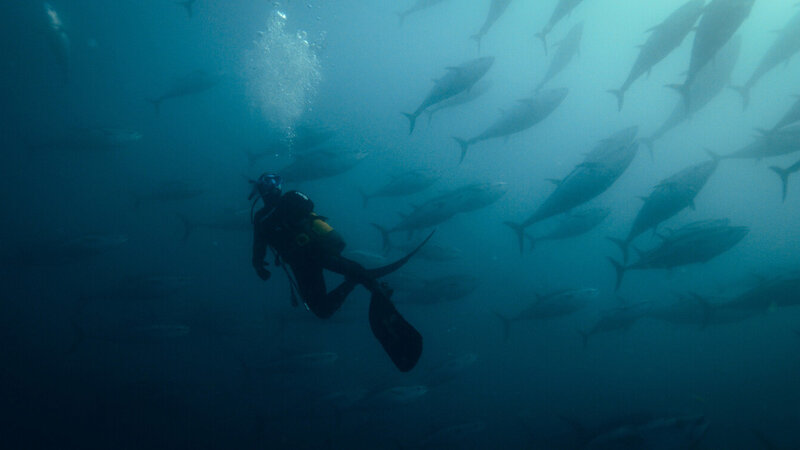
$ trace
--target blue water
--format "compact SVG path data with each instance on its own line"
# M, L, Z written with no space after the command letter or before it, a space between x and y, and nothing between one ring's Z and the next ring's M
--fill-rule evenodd
M780 182L768 166L790 167L799 156L723 161L693 203L660 225L660 232L701 220L724 219L751 230L742 242L707 263L628 273L618 293L609 257L619 261L621 252L605 237L625 237L646 195L659 181L715 153L730 154L759 138L755 128L771 128L796 100L799 66L793 59L766 74L752 90L749 108L727 87L704 108L659 140L651 157L643 145L625 173L591 205L608 207L612 214L589 234L540 244L520 257L515 236L502 222L525 220L555 189L547 179L563 179L598 142L627 127L639 126L639 137L649 136L668 116L681 97L663 86L684 81L695 33L628 90L621 113L607 90L621 86L651 28L683 4L683 0L584 1L550 31L548 56L534 36L547 22L557 2L514 0L478 45L470 38L484 23L490 0L445 1L406 17L401 27L396 12L411 6L413 0L195 1L192 16L172 1L8 1L0 7L1 158L1 244L0 349L0 436L9 448L686 448L681 430L647 428L662 419L701 418L707 427L696 448L798 448L800 316L795 308L774 305L737 323L673 324L644 315L628 328L592 335L585 347L580 336L611 309L644 303L654 307L694 298L733 298L800 265L800 183L791 181L783 203ZM297 152L292 147L308 128L332 131L330 146L369 155L345 174L288 186L307 193L348 245L370 267L381 257L381 236L370 224L393 225L416 204L474 182L506 182L509 190L499 201L440 223L432 244L458 249L458 258L440 262L416 258L391 279L399 311L425 337L422 358L411 373L399 373L371 334L367 318L368 293L359 287L334 317L326 322L290 302L289 284L278 267L266 284L252 272L247 179L288 165ZM519 134L473 145L461 165L455 136L472 138L532 91L546 71L557 42L580 21L585 25L579 55L546 87L570 89L566 100L544 121ZM474 102L419 118L412 136L401 113L414 111L445 69L486 54L497 58L486 77L493 86ZM729 84L742 86L797 8L789 1L758 0L738 32L743 48ZM598 290L586 308L556 319L514 322L507 340L497 313L512 317L545 293L580 288ZM431 188L410 196L373 198L365 209L358 190L374 191L396 174L422 168L442 176ZM199 70L217 81L208 90L150 104L178 81ZM425 291L439 299L456 288L436 292L426 280L458 275L464 296L424 306L412 302ZM124 130L122 145L95 149L84 139L107 129ZM167 182L191 192L180 198L153 197ZM648 250L661 241L648 230L633 245ZM527 229L542 235L558 221L550 219ZM625 431L631 439L607 443L608 433ZM454 360L462 366L443 372L442 365ZM250 165L247 153L264 153Z

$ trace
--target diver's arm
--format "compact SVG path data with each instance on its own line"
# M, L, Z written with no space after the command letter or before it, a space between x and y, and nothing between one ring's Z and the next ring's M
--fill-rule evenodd
M270 271L265 268L269 264L265 261L268 243L264 232L260 228L258 221L254 228L253 246L252 255L252 264L256 272L261 279L267 281L271 275Z

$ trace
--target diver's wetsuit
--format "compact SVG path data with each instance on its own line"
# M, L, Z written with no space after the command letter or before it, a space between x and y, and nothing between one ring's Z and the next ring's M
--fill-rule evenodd
M313 214L313 203L304 195L293 191L285 194L274 209L263 208L256 213L254 223L254 234L252 263L257 272L264 269L267 247L272 248L282 261L291 268L301 297L309 308L320 318L328 318L335 313L357 284L361 284L373 294L388 297L387 293L375 279L371 277L363 266L340 255L346 244L336 231L328 229L323 236L313 236L312 222L321 218ZM328 270L345 276L345 281L330 292L327 291L323 270Z

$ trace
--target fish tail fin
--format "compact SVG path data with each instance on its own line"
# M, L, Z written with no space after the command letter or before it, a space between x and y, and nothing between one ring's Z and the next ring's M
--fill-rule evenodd
M460 146L461 150L461 154L459 162L459 164L463 162L464 159L470 144L469 141L457 137L453 137L453 138Z
M156 114L159 114L160 112L160 105L162 101L161 99L148 99L147 101L152 104L155 110Z
M538 239L533 236L526 234L525 236L530 242L529 251L533 252L535 250L537 242L540 240Z
M374 223L370 224L375 228L381 233L382 241L382 248L384 252L388 252L392 247L390 239L390 232L386 228Z
M789 177L791 173L788 169L784 169L776 166L773 166L769 169L773 171L780 177L782 184L782 200L785 201L787 194Z
M513 222L507 221L503 223L514 231L517 236L519 245L520 252L521 256L523 254L524 238L524 226Z
M183 232L182 239L184 242L187 241L192 231L196 228L195 224L190 221L188 217L182 214L178 213L177 216L181 223L183 227Z
M68 349L68 354L74 353L78 348L85 341L86 337L85 333L82 327L73 319L70 323L73 333L72 340Z
M503 328L503 341L504 343L508 341L510 335L511 319L504 316L497 312L493 312L496 317L501 321Z
M668 84L665 86L676 91L680 94L684 102L685 108L686 106L687 111L691 111L690 110L689 86L687 83L682 84Z
M610 89L612 90L607 90L607 92L613 95L617 98L618 104L618 111L621 111L623 107L625 91L621 89Z
M623 279L624 274L627 269L623 264L609 257L607 258L614 267L616 271L616 277L615 292L619 290Z
M590 333L585 331L579 330L578 331L582 339L583 349L587 348L590 335Z
M476 41L479 53L481 50L481 45L483 34L479 33L476 34L471 36L470 38L475 41Z
M548 48L546 36L547 36L547 32L546 30L542 30L541 32L535 34L535 37L542 41L543 46L546 57L548 54Z
M623 255L623 261L626 262L628 261L629 253L629 241L615 238L611 237L606 238L619 247Z
M746 86L730 86L730 88L740 94L742 98L743 104L743 109L745 110L749 107L750 101L750 91L749 87L745 85Z
M402 113L408 119L410 123L409 130L409 135L413 134L417 117L418 117L416 114Z
M363 207L366 208L368 204L370 197L364 190L359 188L358 191L362 198L363 202Z

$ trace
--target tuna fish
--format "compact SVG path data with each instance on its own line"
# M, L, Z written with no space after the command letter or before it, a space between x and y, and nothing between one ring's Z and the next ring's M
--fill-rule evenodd
M800 49L800 11L792 17L784 28L779 32L775 41L764 56L762 58L754 72L744 86L734 88L742 95L743 101L743 105L745 109L749 106L750 98L750 91L763 76L781 63L788 62Z
M193 219L181 214L178 217L184 228L183 240L186 240L196 229L204 229L216 231L233 232L252 232L253 226L250 220L250 208L241 210L227 209L214 216L204 219Z
M30 241L18 240L16 245L5 251L0 260L0 267L9 268L53 267L83 262L121 247L128 242L128 236L123 234L86 234L82 235L53 239L39 239Z
M486 423L482 421L473 421L443 428L435 432L418 443L419 448L439 449L444 448L454 448L463 444L469 439L474 439L474 435L483 432L486 428Z
M613 242L619 246L624 256L624 261L628 260L628 247L635 238L651 228L655 230L661 223L677 214L688 206L694 209L694 200L705 185L718 166L719 159L716 155L712 154L713 159L687 168L661 181L649 196L644 198L644 203L637 216L626 239L622 240L610 238Z
M573 210L566 214L559 222L552 231L537 237L529 235L525 235L531 242L530 247L532 251L538 242L549 240L559 240L573 238L587 233L592 230L605 220L611 212L606 208L588 208L577 211Z
M187 183L182 181L168 181L161 184L150 192L141 194L135 196L134 207L138 208L144 203L158 203L182 201L189 200L203 195L205 191L191 186Z
M586 288L584 289L570 289L558 291L545 295L536 294L536 301L512 317L506 317L498 313L494 313L501 321L503 325L503 330L504 342L508 339L510 332L511 325L515 322L523 321L546 320L557 318L570 315L583 309L589 305L591 301L597 298L599 294L599 290L592 288Z
M334 131L323 127L307 126L299 126L294 130L293 135L284 140L280 140L267 145L268 150L259 153L247 152L248 161L251 166L256 164L261 159L282 154L291 154L304 153L316 148L326 143L335 135Z
M426 112L428 116L428 122L430 123L434 114L440 111L469 103L479 98L491 89L492 83L486 79L482 79L475 84L472 88L437 104L435 107L429 108Z
M638 144L635 140L639 127L630 127L619 132L608 138L601 141L595 147L586 157L582 163L578 165L562 180L553 180L557 188L534 213L521 223L505 222L517 234L520 252L523 250L524 230L532 224L569 211L595 198L611 187L614 183L627 169L633 160L637 152Z
M765 313L780 308L800 306L800 272L795 271L783 274L773 278L764 280L754 287L724 304L724 309L730 310L747 311L758 313Z
M637 262L626 266L608 257L617 272L616 290L618 290L622 282L625 272L632 270L663 269L672 269L682 266L707 262L732 248L742 240L749 232L748 227L736 226L729 226L726 221L704 221L690 224L662 238L662 242L657 247L645 252L637 251L639 258Z
M473 211L489 205L500 199L508 191L508 184L499 182L497 183L479 183L466 186L442 194L416 207L410 214L403 216L401 221L391 229L387 229L376 224L371 224L382 233L384 251L388 251L392 247L389 237L390 233L405 231L410 232L430 228L450 219L457 214Z
M222 74L210 74L202 70L196 70L176 80L166 91L156 98L148 101L154 106L156 112L160 111L160 106L163 101L176 98L198 94L209 90L218 85L222 78Z
M423 280L420 288L408 291L398 290L399 294L393 299L399 304L422 305L430 305L439 303L456 301L468 296L475 292L481 282L478 278L472 275L448 275L429 279Z
M189 18L193 18L193 6L196 1L197 0L184 0L186 1L182 1L174 2L178 5L182 6L186 11Z
M289 165L278 171L286 183L299 183L327 178L342 174L352 169L368 156L368 151L350 151L339 148L330 147L303 153L294 154L294 161Z
M769 132L770 133L777 131L787 126L795 124L800 121L800 96L784 115Z
M48 41L57 63L61 71L61 76L65 83L69 81L69 75L71 56L71 44L70 39L64 28L63 23L56 10L48 3L44 3L44 10L47 17L47 26L48 24L47 35Z
M395 407L399 405L405 405L417 401L427 394L429 390L427 386L423 385L411 385L409 386L399 386L393 387L383 390L375 391L369 394L365 400L370 406L386 408Z
M564 100L569 92L567 88L542 91L531 98L522 99L517 101L510 110L504 112L501 118L480 134L468 140L454 137L461 148L461 159L462 163L469 147L479 142L491 139L505 137L527 130L547 118Z
M624 331L629 329L640 319L646 316L651 306L650 302L643 302L604 311L601 315L597 322L587 331L579 331L582 338L583 346L587 347L589 338L597 334L602 334L611 332Z
M445 0L416 0L413 5L406 9L397 13L400 21L401 27L406 17L417 12L424 10L443 2Z
M781 156L793 153L800 150L800 122L792 124L772 132L762 132L761 136L758 136L754 142L733 153L723 156L723 158L738 159L759 159Z
M130 130L113 128L72 128L62 135L45 141L29 145L28 149L32 151L37 151L64 150L76 152L106 152L120 149L137 142L142 139L142 134L138 132Z
M674 86L683 96L686 103L690 106L690 89L700 71L714 59L716 55L734 35L750 14L756 0L712 0L707 7L698 25L693 46L690 64L686 79L683 85Z
M693 84L689 87L689 105L682 98L678 100L671 114L659 128L649 137L640 139L652 152L654 143L669 131L701 110L722 92L730 83L731 75L740 55L741 43L741 36L734 36L717 55L714 63L707 65L701 69Z
M440 365L433 368L426 374L425 378L427 386L437 386L452 381L472 367L478 361L478 355L471 353L467 353L446 361Z
M784 169L779 167L775 166L769 168L776 173L781 179L782 185L782 199L784 203L787 195L789 177L794 173L800 171L800 160L792 165Z
M728 307L728 300L721 301L713 301L695 294L690 295L669 303L653 305L647 315L650 318L678 325L688 325L703 328L712 325L721 325L741 322L754 317L757 313Z
M647 41L640 47L640 51L628 77L620 89L608 91L617 97L619 110L622 110L625 94L631 85L642 75L650 72L653 67L660 62L673 51L678 48L693 28L702 14L705 6L705 0L690 0L660 24L648 30L651 34Z
M582 449L589 450L628 449L672 449L676 450L696 448L705 435L709 425L703 416L688 416L686 417L674 417L660 418L635 427L624 426L595 437Z
M434 80L435 85L414 113L402 113L409 119L410 123L409 134L413 133L417 117L430 107L443 101L469 90L487 73L494 63L494 57L484 57L469 61L458 66L447 67L447 72L442 78Z
M579 23L573 27L567 35L557 46L557 50L552 59L545 75L536 88L536 92L540 91L543 86L563 71L580 51L580 46L583 33L583 23Z
M379 197L391 197L411 195L422 191L431 186L439 180L440 175L425 171L419 170L415 170L394 176L389 182L371 193L366 193L360 190L363 200L363 204L366 208L369 199Z
M542 30L535 35L543 42L545 53L547 54L548 50L546 37L556 24L571 13L583 0L559 0L548 22Z
M493 25L503 14L510 4L512 0L491 0L489 11L483 25L477 33L470 38L474 39L477 42L479 50L480 48L482 39Z

